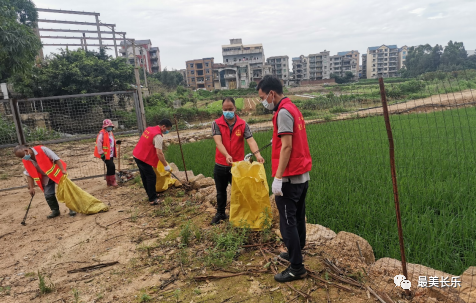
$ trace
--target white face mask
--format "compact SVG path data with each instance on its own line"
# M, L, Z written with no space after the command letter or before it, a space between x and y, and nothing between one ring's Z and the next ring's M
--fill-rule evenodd
M274 104L272 103L268 103L267 98L268 100L269 94L269 92L266 98L261 101L263 102L261 102L264 107L269 110L272 110L274 108Z

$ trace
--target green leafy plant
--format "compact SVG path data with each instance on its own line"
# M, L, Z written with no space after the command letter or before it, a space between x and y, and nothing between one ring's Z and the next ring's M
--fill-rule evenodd
M38 271L39 286L40 294L47 294L52 292L54 288L54 286L51 282L49 283L46 282L46 277Z

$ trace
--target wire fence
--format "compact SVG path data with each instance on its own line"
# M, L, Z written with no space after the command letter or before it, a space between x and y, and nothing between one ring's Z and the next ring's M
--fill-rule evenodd
M405 298L403 288L395 286L394 277L404 274L401 262L404 252L406 257L406 279L411 282L410 294L414 302L434 302L435 298L445 302L476 302L476 296L476 209L476 106L476 70L447 73L433 73L421 78L386 84L381 88L377 82L364 84L359 83L322 88L318 91L291 97L307 121L306 129L313 163L306 203L307 222L324 226L320 231L321 256L332 262L355 280L365 282L381 296L385 302L397 301ZM187 169L213 178L215 145L210 128L185 138L183 148ZM256 116L242 111L241 116L247 120L265 122L249 124L260 147L265 146L272 137L271 114ZM183 168L179 147L171 144L166 154L167 160ZM268 181L271 186L271 148L260 152L264 158ZM386 128L384 108L388 108L388 116L394 149L389 148L389 133ZM397 198L403 236L400 242L396 216ZM394 154L396 178L393 183L391 171L391 150ZM208 140L194 141L208 136ZM382 105L383 95L387 106Z
M31 146L38 145L43 145L48 147L68 164L68 173L73 180L96 177L104 175L104 164L101 160L94 157L94 145L97 135L101 131L103 119L111 119L115 125L114 134L116 140L122 140L121 151L121 169L135 169L134 163L129 157L125 157L134 147L136 142L131 136L138 136L140 132L141 119L139 115L137 93L130 91L88 94L18 100L10 100L0 101L0 191L25 186L22 174L23 168L21 161L13 158L12 149L22 141ZM120 163L115 158L116 166ZM16 129L15 124L21 125Z

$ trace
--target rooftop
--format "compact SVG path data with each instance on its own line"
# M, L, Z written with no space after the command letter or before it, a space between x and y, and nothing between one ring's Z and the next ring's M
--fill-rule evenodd
M376 50L383 46L385 46L389 48L390 49L395 49L399 48L395 45L380 45L382 46L369 47L368 50L373 51L371 50Z
M146 39L148 40L135 40L135 44L138 45L145 45L152 44L150 39ZM132 45L132 42L130 40L126 40L127 44L128 45ZM121 40L120 45L124 45L124 41L122 41Z

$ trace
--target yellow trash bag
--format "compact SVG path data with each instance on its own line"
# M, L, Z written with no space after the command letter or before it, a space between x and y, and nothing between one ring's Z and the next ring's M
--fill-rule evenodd
M108 207L102 202L88 193L83 190L75 184L65 175L63 175L60 180L56 196L59 202L65 203L68 208L82 214L95 214L99 212L103 212L108 211Z
M159 161L157 167L158 168L154 168L157 178L156 185L156 192L162 192L168 189L169 187L174 185L176 181L176 179L172 178L170 172L165 171L163 164Z
M263 164L256 162L250 163L247 161L241 161L239 162L234 162L231 169L232 177L231 197L230 208L230 222L235 226L239 227L244 225L249 227L254 230L262 230L266 223L265 220L268 220L268 224L271 224L272 216L269 198L269 190L266 178L265 170Z

